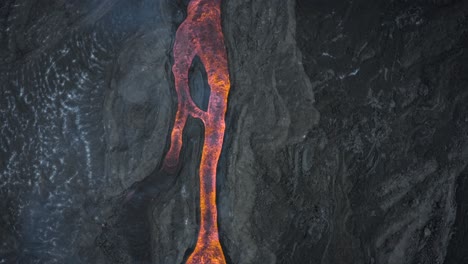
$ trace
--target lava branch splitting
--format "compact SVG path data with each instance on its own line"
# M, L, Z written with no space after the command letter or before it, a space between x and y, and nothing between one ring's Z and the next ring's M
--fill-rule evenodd
M166 171L172 171L179 165L179 157L182 144L182 133L189 115L202 121L205 128L203 146L199 172L200 188L200 228L195 249L187 260L187 264L222 264L226 263L219 239L217 220L216 195L216 171L224 139L225 125L225 116L230 85L227 56L221 24L221 0L191 0L188 6L187 18L177 30L173 51L174 55L174 64L172 68L175 79L175 86L177 94L178 107L174 124L171 135L171 143L170 148L164 160L163 167ZM194 103L190 95L188 80L189 69L195 56L199 57L205 68L211 91L207 110L203 111Z

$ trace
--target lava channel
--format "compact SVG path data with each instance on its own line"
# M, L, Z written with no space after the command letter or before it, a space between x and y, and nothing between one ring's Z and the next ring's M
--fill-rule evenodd
M178 106L173 128L171 134L170 148L164 159L163 168L167 171L173 171L178 167L180 151L182 146L182 134L189 115L202 121L205 128L203 146L199 172L200 190L200 227L195 248L187 260L186 264L226 264L225 257L219 239L216 202L216 170L223 143L225 130L225 117L230 84L227 56L221 24L221 0L191 0L188 6L187 17L177 30L173 49L174 63L172 69L175 79L175 85L177 96ZM190 67L195 56L199 57L205 68L211 90L207 110L203 112L193 101L190 94L188 78Z

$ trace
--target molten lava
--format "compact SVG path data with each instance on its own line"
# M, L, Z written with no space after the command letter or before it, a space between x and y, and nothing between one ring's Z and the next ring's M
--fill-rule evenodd
M171 145L164 161L163 168L168 171L173 171L178 165L180 152L182 145L182 133L189 115L202 121L205 127L204 140L199 172L200 188L200 227L196 245L194 250L187 260L187 264L204 264L211 263L222 264L226 263L219 239L217 220L216 195L216 170L223 143L225 128L225 116L230 85L227 56L221 24L221 0L191 0L188 6L187 18L180 26L177 31L173 50L174 54L174 64L172 69L175 79L175 86L177 94L178 107L171 137ZM205 68L208 77L208 81L211 91L207 110L203 111L195 105L190 95L188 80L189 69L195 56L199 57Z

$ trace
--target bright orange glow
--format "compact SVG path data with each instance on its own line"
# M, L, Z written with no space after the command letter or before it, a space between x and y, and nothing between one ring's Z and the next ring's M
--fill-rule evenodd
M172 69L174 76L178 102L178 107L173 129L171 135L171 145L164 161L163 168L168 171L173 171L178 165L180 152L182 145L182 133L189 115L202 121L205 127L204 140L199 172L200 188L200 228L195 249L187 260L187 264L226 264L225 258L219 240L217 220L216 195L216 170L223 143L225 128L225 116L230 85L226 50L221 25L221 0L191 0L188 7L187 18L180 26L177 31L173 50L174 54L174 64ZM206 70L211 91L207 111L203 111L195 105L190 95L188 80L189 69L195 56L199 56Z

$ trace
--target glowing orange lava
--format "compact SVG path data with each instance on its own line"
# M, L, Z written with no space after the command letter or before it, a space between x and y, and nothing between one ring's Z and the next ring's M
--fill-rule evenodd
M175 86L177 94L178 106L176 117L171 135L171 145L164 161L163 168L168 171L173 171L179 163L179 156L182 145L182 133L189 115L202 121L205 127L204 140L199 172L200 188L200 228L195 249L187 260L187 264L226 264L225 258L219 240L217 220L216 195L216 170L222 147L225 129L225 116L230 85L226 51L221 24L221 0L191 0L188 6L187 18L180 26L177 31L173 50L174 54L174 64L172 69L175 79ZM207 110L203 111L195 105L190 95L188 80L189 69L195 56L199 56L206 70L211 91Z

